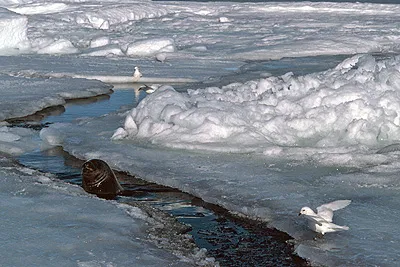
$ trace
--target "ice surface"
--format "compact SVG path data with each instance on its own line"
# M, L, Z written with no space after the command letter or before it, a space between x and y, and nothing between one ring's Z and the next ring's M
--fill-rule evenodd
M191 262L186 262L172 254L158 248L148 241L146 229L153 226L147 214L136 208L117 204L111 201L105 201L88 195L79 187L55 181L50 176L27 169L14 166L1 158L1 168L0 173L2 184L0 191L2 199L0 206L0 222L2 249L0 253L2 260L2 265L7 266L103 266L192 266Z
M12 128L5 126L0 126L0 152L6 154L16 156L26 152L41 148L38 142L39 138L37 138L37 132L31 129L17 128Z
M45 55L31 55L27 56L20 56L10 57L6 56L0 57L1 73L13 76L17 76L31 78L42 78L46 79L53 78L79 77L94 78L120 83L122 81L128 82L132 77L135 66L139 66L145 80L149 77L153 80L168 82L194 80L210 82L216 82L221 78L214 75L217 73L223 75L233 74L238 71L243 62L237 61L229 61L217 59L199 60L188 60L184 58L176 58L169 60L166 64L162 64L156 60L124 58L116 59L105 57L74 57L63 55L52 57ZM133 86L142 86L137 84L130 84L129 89ZM83 80L81 84L86 84Z
M0 102L0 121L7 119L27 116L45 108L64 104L67 99L80 98L89 97L109 93L112 86L103 83L99 81L82 79L63 78L55 79L33 78L29 78L0 75L0 93L1 97Z

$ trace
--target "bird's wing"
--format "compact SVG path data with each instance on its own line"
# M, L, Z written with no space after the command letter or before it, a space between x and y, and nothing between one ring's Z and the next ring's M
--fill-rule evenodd
M333 215L333 211L341 209L347 206L351 203L351 200L339 200L324 204L318 207L317 208L317 214L325 220L329 222L332 222Z
M351 200L338 200L336 201L335 201L328 203L322 205L317 208L317 212L320 208L327 208L332 210L333 211L338 210L344 208L350 204L351 202Z
M328 222L332 222L333 216L333 210L326 207L322 205L323 206L318 207L317 210L317 215L319 216Z
M314 222L319 225L322 226L322 223L327 223L329 222L325 220L325 219L320 216L315 214L316 215L304 215L307 219L313 222Z

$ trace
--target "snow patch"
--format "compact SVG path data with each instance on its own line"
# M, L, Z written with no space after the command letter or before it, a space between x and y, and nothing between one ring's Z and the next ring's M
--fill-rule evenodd
M147 56L156 55L157 53L166 52L174 52L175 50L175 45L173 40L168 38L160 38L156 39L150 39L137 42L128 45L126 50L126 54L129 56Z

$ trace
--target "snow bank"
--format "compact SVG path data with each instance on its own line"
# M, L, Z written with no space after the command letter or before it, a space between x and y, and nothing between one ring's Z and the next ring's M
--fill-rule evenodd
M0 84L0 93L1 97L0 102L0 121L12 118L27 116L45 108L52 106L63 105L66 99L81 98L105 94L110 92L111 86L95 80L78 79L68 78L49 79L37 78L30 78L16 77L1 75Z
M27 37L27 30L28 18L25 16L17 14L6 9L0 7L0 54L14 54L19 51L12 51L15 50L25 50L30 47L29 41Z
M253 151L271 153L270 147L309 147L320 148L350 146L375 148L400 140L400 57L376 62L372 56L358 55L344 61L335 68L324 72L297 77L290 73L277 77L271 77L257 81L231 84L221 88L214 87L189 91L185 94L178 93L171 87L164 86L151 95L147 96L142 102L127 115L124 126L116 132L115 138L144 139L167 147L237 152L248 152Z

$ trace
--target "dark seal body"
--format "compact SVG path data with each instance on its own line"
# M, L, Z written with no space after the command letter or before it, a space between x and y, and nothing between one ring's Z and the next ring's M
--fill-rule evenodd
M118 181L114 173L107 163L102 160L98 159L92 159L85 162L82 167L82 186L85 191L89 193L95 194L101 198L112 199L116 197L119 193L123 191L122 187Z

